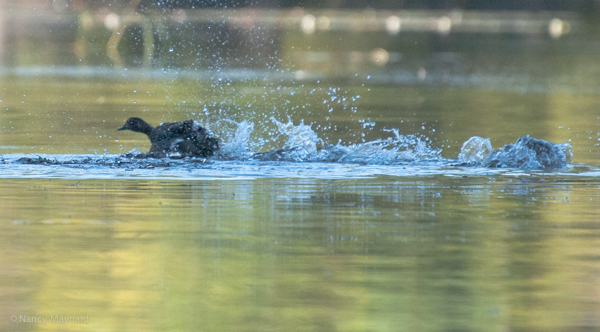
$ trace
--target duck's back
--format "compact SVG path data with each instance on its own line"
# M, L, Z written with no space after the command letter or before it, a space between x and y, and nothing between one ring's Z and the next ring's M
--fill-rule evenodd
M218 140L209 136L205 129L192 119L180 122L165 123L154 128L149 136L152 146L149 153L159 157L163 157L170 153L178 153L183 157L211 157L219 148L219 144Z

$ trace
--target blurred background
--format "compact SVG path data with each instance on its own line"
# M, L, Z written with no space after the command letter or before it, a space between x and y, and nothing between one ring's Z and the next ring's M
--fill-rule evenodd
M107 65L128 66L194 68L252 67L257 68L288 68L333 72L340 74L367 66L412 70L442 68L446 70L473 70L493 63L501 67L507 64L496 61L499 55L517 52L533 54L544 52L557 55L577 49L577 53L597 53L597 14L600 8L599 2L592 0L570 1L453 1L333 0L323 1L305 0L233 0L217 1L195 0L168 1L146 0L42 0L8 1L0 2L0 64L4 66L58 65L97 66ZM545 41L569 37L569 43L546 44Z

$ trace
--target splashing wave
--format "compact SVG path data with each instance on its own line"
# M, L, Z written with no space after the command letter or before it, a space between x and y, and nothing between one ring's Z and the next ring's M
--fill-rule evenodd
M303 162L327 162L381 165L398 164L408 162L431 161L438 161L444 159L440 156L441 150L430 146L428 138L415 135L401 135L398 129L385 130L392 133L394 137L353 144L325 144L312 129L301 121L297 126L289 118L286 124L272 117L271 121L277 126L280 135L284 135L288 138L281 149L264 153L253 153L248 145L252 145L249 140L254 124L244 121L237 123L236 134L226 139L221 152L217 155L217 159L230 160L269 160Z
M506 145L498 150L494 151L489 140L476 136L471 137L463 144L459 157L459 161L465 164L495 168L510 168L533 169L556 170L563 170L572 164L572 157L571 145L567 143L554 144L544 140L532 138L527 135L519 138L515 143Z
M398 129L386 129L393 137L358 143L344 144L340 142L333 144L326 143L307 125L302 122L295 126L290 118L284 123L271 116L270 121L275 124L278 132L270 136L285 137L285 142L280 149L266 152L255 152L265 147L265 139L257 138L251 139L255 124L246 120L238 122L227 119L204 125L223 141L222 148L212 159L192 158L183 159L175 157L154 160L136 149L122 155L35 155L13 154L0 156L0 163L5 168L15 165L38 165L68 167L72 169L91 169L98 167L127 170L175 169L177 173L197 169L209 170L215 174L230 169L233 164L245 169L262 162L279 162L289 169L303 166L308 169L318 168L322 172L329 167L324 165L362 165L386 167L397 165L414 169L416 167L434 167L440 169L447 167L476 166L477 167L532 170L559 171L572 167L572 157L571 146L567 143L555 144L542 140L523 136L513 143L494 151L489 139L473 136L463 144L458 159L449 159L441 157L442 150L431 146L431 140L426 136L400 134Z

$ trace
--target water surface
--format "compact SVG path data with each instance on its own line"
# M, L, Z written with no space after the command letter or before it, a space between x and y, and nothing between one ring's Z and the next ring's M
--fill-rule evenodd
M556 40L541 36L480 38L428 36L374 37L370 34L306 36L289 31L280 46L282 65L268 68L113 67L88 63L79 68L67 58L55 61L39 52L0 69L0 89L0 329L14 331L62 330L91 331L400 331L600 331L599 198L600 103L594 38L579 35ZM197 120L224 142L224 154L208 160L138 159L122 156L149 150L149 141L141 134L115 130L134 115L154 124L189 119ZM473 136L485 137L497 149L526 135L556 143L569 142L573 156L572 163L563 169L491 168L461 163L458 157L462 143ZM385 68L303 63L289 47L294 44L299 52L328 52L327 41L364 48L382 39L397 48L411 46L400 61ZM252 153L301 146L285 161L254 161ZM84 322L59 323L52 317L85 317ZM68 41L50 48L71 54ZM10 52L17 54L33 46L24 42ZM472 50L483 38L486 46ZM340 149L348 153L333 161ZM46 317L46 323L31 320Z
M598 180L550 175L512 175L460 176L437 175L418 177L381 176L367 179L258 178L254 179L177 181L159 180L4 179L0 188L4 209L0 222L2 242L2 310L6 315L89 316L89 323L68 323L69 329L222 330L308 330L396 330L400 327L419 330L576 330L597 327L598 241L597 213L600 188ZM10 323L5 316L1 325L12 330L44 329L38 323Z

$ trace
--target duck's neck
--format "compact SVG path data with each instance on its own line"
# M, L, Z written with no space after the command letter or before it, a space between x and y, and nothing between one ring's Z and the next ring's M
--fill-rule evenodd
M153 129L153 126L152 126L147 123L143 121L142 120L139 124L139 127L134 130L134 131L138 132L143 133L149 136Z

